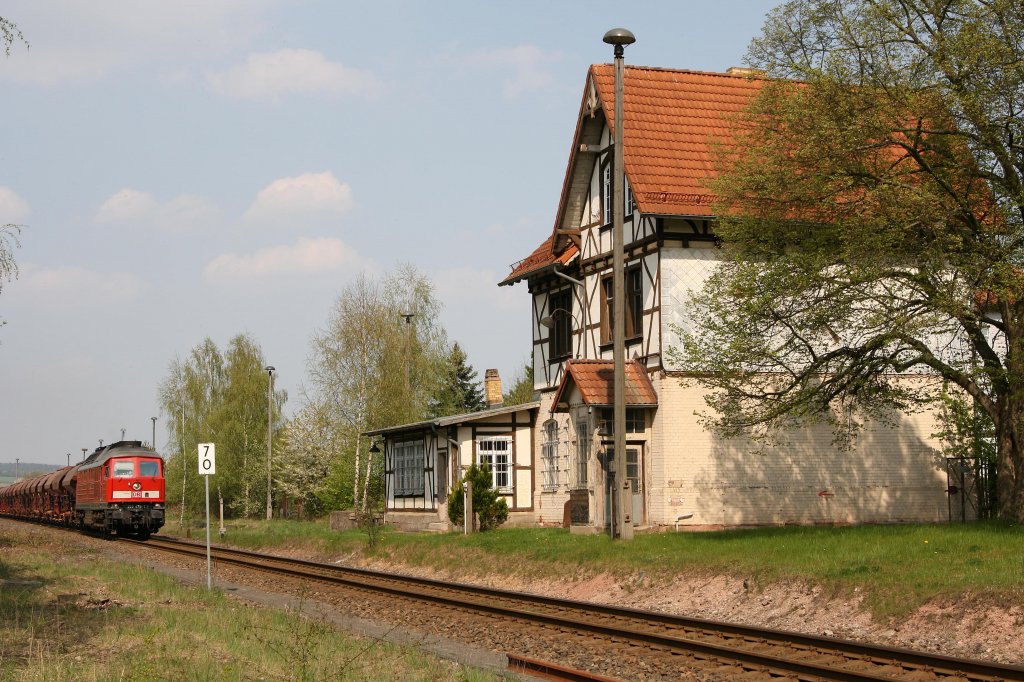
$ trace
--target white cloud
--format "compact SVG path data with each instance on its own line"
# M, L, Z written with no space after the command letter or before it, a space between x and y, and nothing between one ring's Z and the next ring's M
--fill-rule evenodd
M37 302L79 307L86 305L103 306L123 303L137 299L149 289L149 285L132 273L111 271L99 271L76 266L50 267L45 268L29 265L22 269L21 277L11 288L12 294L18 296L27 295Z
M98 208L94 217L95 222L102 224L114 224L133 223L146 227L164 230L183 230L209 227L217 224L221 220L220 211L202 196L183 194L161 204L151 193L125 188L111 196Z
M251 254L226 253L215 258L204 268L204 276L208 281L225 282L242 279L248 280L285 274L301 274L308 275L339 271L346 267L358 267L362 264L359 255L350 247L340 240L331 238L310 239L301 237L294 245L284 245L261 249Z
M19 223L23 221L30 213L31 209L28 203L24 200L12 189L6 186L0 186L0 224Z
M474 57L474 62L483 66L511 69L512 75L503 82L503 91L506 97L513 98L527 91L545 89L554 85L555 77L548 69L553 63L562 59L561 53L554 51L546 51L534 45L521 45L510 48L501 48L478 52Z
M341 182L329 171L319 173L308 173L298 176L277 179L261 190L252 204L246 211L243 218L252 222L271 222L288 221L293 225L305 220L335 217L351 209L353 205L352 191L349 185Z
M373 95L380 87L371 72L349 67L337 62L331 62L322 53L301 49L282 49L275 52L250 54L244 64L225 71L207 73L207 83L211 90L220 94L247 99L276 98L284 95L307 94L350 94Z

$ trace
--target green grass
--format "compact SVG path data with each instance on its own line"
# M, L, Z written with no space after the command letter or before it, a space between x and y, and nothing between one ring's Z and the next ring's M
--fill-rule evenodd
M38 549L27 544L27 539L12 531L0 539L4 546L0 563L0 680L38 681L163 680L325 680L441 680L483 682L500 678L422 654L416 650L344 635L327 625L300 616L298 610L282 611L254 607L228 598L220 593L186 586L147 569L108 562L91 552L60 541ZM61 564L54 564L54 555L61 556Z
M604 535L573 535L562 529L500 529L467 537L460 534L410 534L389 532L375 549L369 551L365 535L358 531L332 533L325 522L247 521L231 523L226 541L241 546L272 549L302 547L318 555L382 559L411 566L447 570L454 568L467 575L513 575L525 578L582 578L608 572L629 584L664 584L678 575L728 574L746 579L756 588L774 582L801 582L821 586L832 595L862 594L865 604L878 617L898 617L931 600L961 596L1024 603L1024 527L998 523L832 527L782 527L698 533L639 533L632 542L612 542Z

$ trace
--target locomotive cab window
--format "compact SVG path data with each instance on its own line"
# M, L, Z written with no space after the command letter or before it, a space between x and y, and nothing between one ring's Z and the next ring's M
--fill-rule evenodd
M155 461L139 461L139 476L159 476L159 463Z
M134 476L134 462L129 461L114 462L114 477L129 477Z

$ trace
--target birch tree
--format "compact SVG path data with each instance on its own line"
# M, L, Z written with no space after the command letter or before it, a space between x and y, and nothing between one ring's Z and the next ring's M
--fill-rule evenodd
M330 416L334 428L324 434L341 444L340 453L352 462L352 498L355 508L365 510L375 464L371 460L368 443L359 434L368 430L418 420L426 415L429 402L440 380L441 363L446 347L446 335L438 320L441 306L434 296L432 283L412 266L405 265L378 282L363 274L339 294L326 326L314 337L308 363L311 391L307 398Z

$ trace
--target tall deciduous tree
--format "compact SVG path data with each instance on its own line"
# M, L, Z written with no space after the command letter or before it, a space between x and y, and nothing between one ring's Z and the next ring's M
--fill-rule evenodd
M17 277L18 271L17 264L13 256L14 249L20 245L18 237L20 233L20 226L12 224L0 225L0 293L2 293L4 283L8 282ZM0 318L0 327L5 323Z
M11 47L15 42L19 41L25 44L26 48L29 46L21 31L15 23L5 18L0 17L0 43L3 47L4 52L6 56L10 56Z
M866 416L881 418L938 399L943 384L955 385L992 418L998 449L998 503L1000 516L1024 522L1024 145L1024 5L1017 0L792 0L773 12L749 52L749 62L769 75L753 104L737 122L738 135L721 154L722 173L715 185L726 261L709 282L695 315L698 326L684 340L685 366L711 385L716 424L728 433L769 430L798 421L830 421L840 435Z
M332 439L332 447L348 463L336 463L331 471L352 470L351 498L356 508L365 509L373 471L381 470L381 462L372 462L367 443L359 435L367 430L419 420L426 416L429 402L439 384L447 337L439 322L440 304L435 298L431 281L407 264L378 282L362 275L340 294L326 326L314 337L308 365L311 387L307 400L330 415L331 430L324 434ZM347 498L343 491L338 497Z
M191 351L186 361L174 360L159 390L160 401L173 442L179 450L170 456L167 466L168 498L182 503L182 518L186 509L197 512L202 509L202 482L195 469L198 442L214 442L217 446L217 474L214 482L229 508L242 515L254 515L261 511L260 500L266 499L266 439L269 379L261 349L250 336L239 335L232 338L223 353L209 337ZM284 390L275 390L271 407L279 427L281 408L288 397ZM275 441L280 439L279 428L275 427Z
M334 433L335 427L326 405L308 401L289 421L282 439L282 452L277 477L281 490L291 498L302 502L307 513L315 515L339 502L351 503L351 499L339 500L333 498L330 489L335 477L335 469L342 461L339 442ZM351 470L342 471L345 482L351 482Z
M2 292L3 284L17 277L18 273L17 265L13 255L14 249L20 246L19 237L21 226L14 224L0 224L0 292ZM28 44L18 26L9 20L0 16L0 43L3 47L5 55L9 56L12 44L17 41L23 42L27 48ZM5 323L0 318L0 327Z

